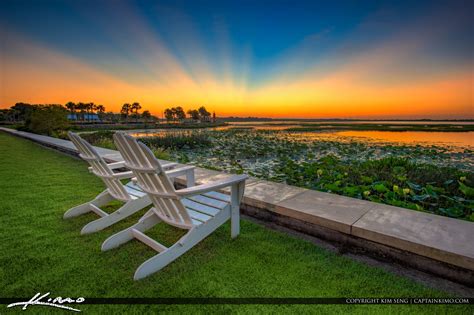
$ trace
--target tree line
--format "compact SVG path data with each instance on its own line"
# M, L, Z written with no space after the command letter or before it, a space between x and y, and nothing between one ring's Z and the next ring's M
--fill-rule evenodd
M134 118L135 118L136 123L140 117L144 119L145 121L151 118L153 118L152 117L151 113L147 110L143 111L143 113L139 115L139 110L143 109L142 108L142 106L137 102L131 103L133 104L127 103L123 104L120 112L125 121L129 121L128 120L130 116Z
M67 118L68 110L65 106L58 104L37 104L17 103L9 109L4 109L0 110L0 121L9 121L14 123L23 122L23 126L17 128L20 130L27 131L40 134L53 135L57 134L60 130L64 130L69 127L69 122Z
M91 116L96 113L101 115L106 112L105 111L105 106L99 104L99 105L92 103L94 102L87 103L83 103L81 102L77 103L71 102L65 103L65 107L69 110L71 115L76 117L77 120L90 120Z
M140 113L142 106L137 102L127 103L123 104L119 114L111 112L106 112L105 106L100 104L79 102L67 102L64 106L60 104L31 104L19 102L7 109L0 109L0 121L8 121L13 123L24 122L28 119L33 112L37 112L48 109L54 109L53 112L57 112L65 116L65 120L70 113L69 119L83 122L96 121L95 114L100 121L120 122L119 121L129 122L131 117L137 123L139 119L145 122L152 120L157 120L147 109ZM189 109L186 113L181 105L176 107L168 108L164 110L164 117L167 122L181 122L189 117L192 121L199 122L211 122L211 114L203 105L196 109ZM215 121L215 112L212 116L213 121Z
M164 110L164 117L168 122L173 121L182 121L186 118L186 114L184 110L181 106L176 107L168 108ZM186 112L193 121L209 122L211 119L211 113L207 111L205 107L203 105L197 109L190 109ZM215 112L213 115L213 119L215 122Z
M111 121L116 122L124 120L128 122L129 117L133 117L137 122L139 118L147 121L154 118L148 110L143 111L140 115L139 111L143 108L137 101L131 104L127 103L123 105L120 113L116 114L112 112L106 112L105 106L100 104L96 104L92 102L87 103L81 102L76 103L72 102L68 102L64 106L60 104L32 104L19 102L7 109L0 109L0 121L19 122L25 121L29 113L36 109L52 106L60 107L66 110L66 114L70 114L69 119L84 122L94 120L94 114L102 121Z

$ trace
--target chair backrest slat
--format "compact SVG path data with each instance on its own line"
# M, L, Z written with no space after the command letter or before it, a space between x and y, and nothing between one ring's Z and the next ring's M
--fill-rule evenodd
M122 201L127 201L131 199L131 197L126 190L122 184L119 179L115 178L112 171L107 164L97 152L93 146L76 134L72 132L68 132L69 137L76 147L78 149L80 157L87 161L92 168L93 173L100 178L104 183L108 189L108 192L115 198Z
M114 136L115 143L125 160L125 166L132 170L136 176L138 185L149 195L154 205L156 213L164 220L171 224L175 223L181 226L192 226L192 221L187 211L176 192L172 182L167 176L159 162L155 157L152 151L142 143L140 143L130 136L118 131Z

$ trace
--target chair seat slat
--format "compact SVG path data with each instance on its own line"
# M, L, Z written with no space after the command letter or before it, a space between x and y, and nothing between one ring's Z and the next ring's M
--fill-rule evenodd
M132 196L138 197L142 197L146 195L146 194L142 189L141 191L140 187L132 182L128 182L124 187L128 193Z
M151 209L155 215L159 217L160 219L169 224L175 226L179 228L186 229L190 229L194 226L192 225L198 225L202 223L201 221L196 221L191 218L192 222L193 223L186 224L188 223L177 222L170 218L166 216L154 207L151 208Z
M212 216L214 216L221 210L201 204L192 200L186 199L182 199L182 203L184 204L187 209L190 209L201 212L207 215Z
M207 215L200 212L195 211L188 208L187 209L187 210L191 218L202 222L204 223L210 219L213 217Z
M213 191L205 193L202 195L206 196L219 200L226 202L230 202L231 200L231 199L230 195L229 195L215 191Z
M189 199L199 203L212 207L219 209L221 209L225 208L228 204L228 202L226 202L215 199L214 198L202 195L194 195L196 196L191 196L187 198Z

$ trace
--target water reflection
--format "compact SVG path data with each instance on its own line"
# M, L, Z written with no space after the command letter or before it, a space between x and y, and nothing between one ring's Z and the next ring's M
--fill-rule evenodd
M414 131L333 131L311 132L286 132L280 130L288 128L288 126L275 126L276 128L269 129L275 132L270 132L273 137L279 135L296 140L305 141L316 141L320 140L344 142L359 141L373 143L388 143L408 145L434 146L440 146L450 148L454 151L464 151L464 149L474 150L474 132L436 132ZM164 129L138 130L128 131L133 137L146 137L163 136L170 133L179 134L184 134L194 132L203 132L229 130L229 126L210 129ZM237 129L243 132L256 132L262 130L270 130L263 126L254 126L254 128Z

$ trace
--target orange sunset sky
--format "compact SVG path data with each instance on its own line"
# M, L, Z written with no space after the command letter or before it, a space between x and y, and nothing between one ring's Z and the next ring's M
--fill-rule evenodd
M340 9L321 4L312 16L306 13L312 3L288 11L285 6L241 8L215 4L209 11L195 9L192 5L150 4L127 2L116 5L112 3L56 2L50 6L23 2L23 11L17 8L18 2L3 4L0 26L1 48L0 108L8 108L17 102L40 103L92 102L105 105L108 111L118 112L123 103L137 102L160 118L164 107L183 106L185 110L203 105L220 116L252 116L284 118L397 118L474 119L474 63L472 39L468 31L473 29L472 6L469 2L453 2L449 11L433 2L420 2L414 7L408 3L386 4L382 2ZM259 14L261 10L273 10L274 19L266 20ZM30 19L39 9L43 18L35 24Z

